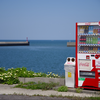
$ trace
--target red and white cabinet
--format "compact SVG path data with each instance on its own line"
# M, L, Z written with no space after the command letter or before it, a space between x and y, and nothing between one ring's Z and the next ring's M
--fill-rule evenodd
M88 22L84 23L85 22L81 23L76 23L76 59L75 76L75 87L78 87L90 89L96 89L100 90L100 22Z

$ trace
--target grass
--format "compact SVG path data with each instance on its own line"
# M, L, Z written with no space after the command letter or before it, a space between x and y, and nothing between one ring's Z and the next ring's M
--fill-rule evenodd
M22 83L21 81L21 83L15 86L15 87L20 88L30 89L35 90L36 89L49 90L54 89L52 88L56 86L60 84L56 83L52 83L54 82L49 83L39 82L38 83L32 82Z

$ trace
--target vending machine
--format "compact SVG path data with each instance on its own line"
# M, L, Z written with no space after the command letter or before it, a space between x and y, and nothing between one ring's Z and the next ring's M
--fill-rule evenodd
M77 87L89 89L95 89L100 90L100 22L83 22L81 23L76 23L76 59L75 76L75 86L77 89Z

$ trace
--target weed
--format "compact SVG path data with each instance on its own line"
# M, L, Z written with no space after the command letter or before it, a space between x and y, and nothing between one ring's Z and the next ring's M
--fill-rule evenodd
M55 97L57 95L52 95L51 93L50 97Z
M62 86L58 88L58 92L67 92L68 91L68 87L66 86Z
M76 89L76 93L81 93L82 89L79 87L77 88Z
M49 83L39 82L37 83L33 82L29 82L27 83L21 83L15 86L15 87L20 88L32 89L32 90L36 89L49 90L50 90L54 87L58 85L58 83L52 83L54 82Z

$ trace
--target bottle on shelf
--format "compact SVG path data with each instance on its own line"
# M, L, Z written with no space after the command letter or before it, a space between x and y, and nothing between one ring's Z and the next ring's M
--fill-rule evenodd
M98 36L98 44L100 44L100 36Z
M87 35L86 40L86 44L89 44L89 37Z
M96 44L98 44L98 36L96 36Z
M88 34L89 28L89 26L86 26L86 34Z
M81 33L83 34L83 26L81 29Z
M91 38L91 44L93 44L92 37L91 35L90 40Z
M100 35L100 27L98 30L98 34Z
M92 44L94 44L94 35L92 38Z
M88 49L90 48L86 47L86 53L88 53Z
M98 29L96 27L95 32L96 36L98 33Z
M80 35L82 32L81 31L82 29L80 25L79 30Z
M94 44L96 44L96 37L94 35Z
M93 34L93 26L89 26L89 30L88 34Z
M93 34L93 26L91 26L91 34Z
M84 31L85 27L83 26L82 32L84 35Z
M88 34L90 34L91 30L91 26L89 26L89 29Z
M91 39L89 35L89 40L88 44L91 44Z
M93 30L93 34L95 34L95 27Z
M100 53L100 47L98 47L98 53Z

